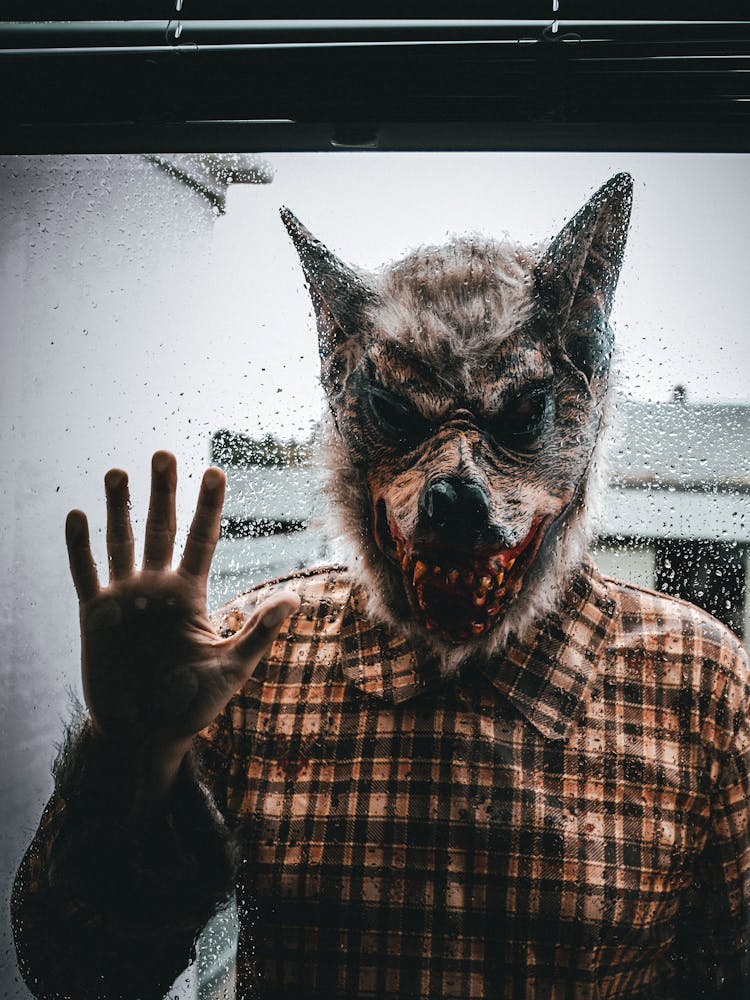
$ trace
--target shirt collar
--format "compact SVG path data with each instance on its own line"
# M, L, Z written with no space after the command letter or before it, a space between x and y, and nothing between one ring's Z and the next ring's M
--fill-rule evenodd
M520 635L514 636L502 652L477 667L548 740L567 740L583 708L586 697L598 674L598 666L613 620L615 605L603 580L591 561L587 560L573 579L558 608L544 618L533 623ZM397 704L442 683L438 660L426 647L366 618L366 598L360 589L353 587L342 622L341 632L343 673L347 680L364 693L377 697L389 704Z

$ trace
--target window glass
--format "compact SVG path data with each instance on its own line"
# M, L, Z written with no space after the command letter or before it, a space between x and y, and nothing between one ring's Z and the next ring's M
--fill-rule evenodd
M73 695L80 696L76 605L67 569L62 523L72 506L88 511L98 566L105 566L102 475L114 464L130 471L135 533L141 542L147 503L150 454L169 447L178 457L178 546L186 533L202 468L213 460L229 471L229 495L209 595L214 607L262 578L338 556L326 529L311 438L323 410L314 323L298 260L278 215L284 204L346 261L371 270L418 244L440 244L452 233L475 231L537 244L553 235L604 180L625 169L635 177L634 215L614 313L618 401L612 434L610 484L605 494L597 558L604 572L701 602L743 635L750 626L746 584L750 538L750 388L745 296L750 255L749 157L736 154L273 154L262 158L99 156L7 157L0 159L0 301L2 305L2 506L0 552L6 570L0 603L3 637L2 801L5 805L1 863L5 893L51 788L49 764ZM27 996L17 974L4 995ZM4 954L12 948L4 925Z

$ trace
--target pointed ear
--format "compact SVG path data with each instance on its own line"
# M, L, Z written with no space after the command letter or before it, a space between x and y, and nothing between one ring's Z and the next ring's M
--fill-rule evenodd
M632 200L633 183L630 174L620 173L604 184L556 236L537 265L535 273L536 292L542 311L544 321L559 338L569 358L589 379L607 373L614 339L608 323L625 247Z
M334 395L339 391L346 376L353 368L362 349L364 316L365 309L374 296L361 277L351 268L339 259L319 240L286 208L282 208L281 217L298 253L308 285L317 323L321 364L321 381L328 395Z

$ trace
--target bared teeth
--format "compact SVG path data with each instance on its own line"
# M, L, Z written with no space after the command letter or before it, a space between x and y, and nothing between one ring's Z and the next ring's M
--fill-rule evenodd
M504 556L501 552L476 565L451 566L447 559L441 565L419 559L410 547L403 545L397 549L400 564L406 579L411 579L413 588L413 600L418 604L425 629L432 634L441 636L452 641L464 641L487 634L496 624L496 620L506 605L510 571L519 558L514 556L504 564ZM445 625L432 616L435 612L432 602L435 588L445 587L456 598L469 603L477 620L467 620L459 632L446 629Z

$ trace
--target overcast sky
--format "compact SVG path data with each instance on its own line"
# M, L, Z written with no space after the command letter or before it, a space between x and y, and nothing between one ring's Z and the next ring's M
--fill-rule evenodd
M280 154L266 157L276 173L272 185L231 188L227 214L217 222L214 235L215 260L221 261L226 293L216 321L235 342L241 328L247 347L240 359L254 403L249 412L246 399L238 422L301 432L320 410L313 328L299 266L277 214L285 203L333 250L346 260L372 269L422 243L439 243L451 234L472 231L530 242L549 238L609 176L628 169L636 179L633 221L614 314L621 386L630 396L667 400L675 383L686 383L691 400L750 401L750 347L746 306L750 260L750 157L738 155L630 154L617 153L337 154Z
M636 179L633 221L614 313L621 389L632 397L667 401L676 383L686 384L690 400L750 402L750 342L746 312L750 263L750 157L746 155L524 154L354 154L338 153L267 155L275 176L272 184L231 187L225 215L215 219L202 198L139 157L12 158L0 167L0 215L8 215L0 251L4 385L0 401L0 438L6 466L24 465L24 499L6 498L10 518L39 501L33 524L50 524L50 543L60 547L64 512L76 505L93 514L99 550L102 543L101 484L106 468L119 464L131 473L136 521L143 520L151 451L163 446L176 451L183 484L207 465L211 434L220 428L305 437L322 412L316 333L298 259L277 213L286 204L341 257L371 269L418 245L441 242L452 233L475 231L530 242L550 238L611 175L628 169ZM188 523L195 493L184 486L179 493L180 530Z

